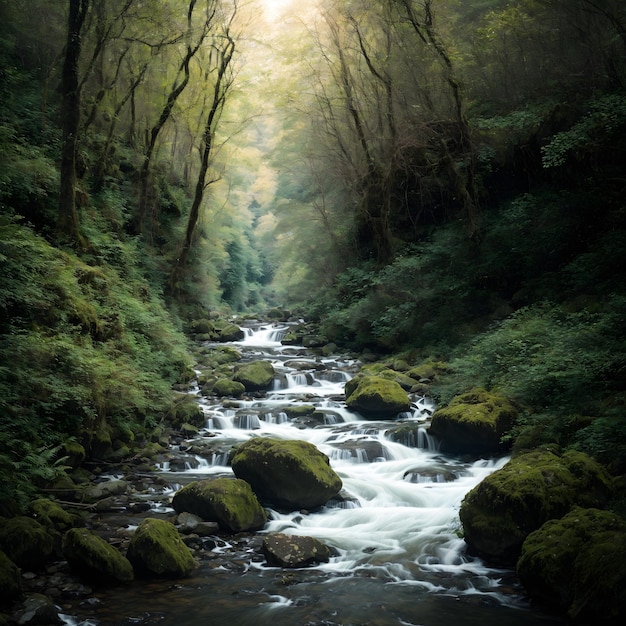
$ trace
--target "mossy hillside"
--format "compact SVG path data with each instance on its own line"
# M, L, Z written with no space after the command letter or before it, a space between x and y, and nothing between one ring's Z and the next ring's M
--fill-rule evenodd
M84 528L72 528L63 535L62 549L63 553L71 569L78 575L90 582L107 585L128 583L133 580L134 576L132 565L117 549L108 543L104 539Z
M514 406L506 397L477 388L454 397L447 406L439 409L433 414L428 432L441 440L441 449L455 453L472 452L493 452L503 449L502 438L514 425L518 412Z
M249 484L243 480L227 478L216 478L207 480L195 481L187 485L177 492L173 498L172 505L178 513L189 512L199 516L206 521L216 522L226 531L235 533L250 530L257 530L263 527L267 521L267 515L259 503Z
M462 503L460 513L466 540L475 551L494 562L514 563L519 555L523 541L528 535L550 519L560 518L574 505L603 508L613 493L613 480L602 466L584 453L570 451L560 454L547 450L537 450L514 457L502 468L491 474L467 494Z
M251 363L243 364L237 367L233 376L233 380L242 384L247 391L258 391L267 389L272 382L275 374L274 368L270 361L259 360Z
M174 525L165 520L148 518L143 520L135 532L128 547L127 557L139 575L146 576L153 576L167 578L178 578L187 576L192 572L196 565L190 550L184 543Z
M517 563L517 571L523 585L531 596L545 605L566 612L577 621L581 619L586 623L617 620L626 615L626 602L623 591L626 580L626 565L623 561L624 547L626 543L626 521L610 511L575 507L561 519L550 520L529 535L524 542L520 558Z
M392 418L403 412L408 411L410 407L410 402L407 394L398 382L378 376L362 375L357 375L345 384L346 403L348 407L360 413L365 417L377 418L381 419Z
M280 507L292 510L303 508L315 508L324 504L342 489L342 480L330 466L328 457L308 442L295 440L287 441L264 438L253 438L235 448L231 454L231 465L236 476L248 482L261 501L267 501Z
M24 569L30 569L37 570L42 568L52 557L54 550L54 531L47 528L33 518L22 516L7 519L0 518L0 548L15 564Z
M0 368L0 396L3 400L4 419L0 422L0 439L9 443L0 457L0 503L17 503L23 510L38 488L61 476L64 465L81 464L83 454L103 456L118 442L149 432L169 409L173 396L171 384L189 376L191 363L187 342L154 286L141 274L136 241L114 243L106 232L94 233L92 257L58 249L22 223L5 215L0 220L0 361L11 364L11 368Z

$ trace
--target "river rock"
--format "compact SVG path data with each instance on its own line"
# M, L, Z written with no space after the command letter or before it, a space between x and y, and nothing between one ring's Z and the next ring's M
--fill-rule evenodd
M362 375L357 375L345 384L346 403L349 408L358 412L367 419L393 419L400 413L410 410L410 402L407 394L398 382L378 376Z
M13 563L22 568L37 570L43 567L52 556L54 547L53 533L36 520L25 516L20 516L4 520L0 518L0 548Z
M489 475L465 496L460 509L460 517L463 527L466 541L474 551L490 561L498 563L515 563L519 556L522 544L528 535L542 526L548 520L562 517L575 505L600 508L610 499L613 489L612 479L603 467L584 453L569 450L561 455L555 450L537 450L514 457L504 467Z
M59 611L52 600L44 594L32 593L25 598L23 604L23 609L18 620L18 624L22 625L37 626L35 625L45 626L49 626L66 623L59 617Z
M261 550L267 560L268 565L286 568L300 568L323 562L328 562L330 558L330 548L314 537L290 535L282 533L270 533L264 537Z
M217 396L222 397L233 397L237 398L242 396L246 390L246 388L243 383L226 378L222 378L217 380L211 389L211 392Z
M191 552L182 540L174 525L166 520L149 518L143 520L135 532L128 547L127 556L138 575L168 578L179 578L188 576L196 565Z
M505 397L490 393L482 389L475 389L455 397L448 405L435 411L432 417L429 433L441 441L440 449L445 452L457 453L475 453L479 454L499 451L504 447L501 442L502 438L512 427L517 415L517 410Z
M179 428L184 424L190 424L199 428L203 427L206 422L206 418L194 395L182 395L174 405L167 417L169 424L175 428Z
M61 532L63 532L74 526L75 517L66 511L57 503L51 500L45 498L41 498L30 503L30 509L33 516L43 525Z
M235 324L226 320L214 319L208 319L205 318L196 320L191 323L191 329L198 339L223 343L241 340L245 335L243 330Z
M242 383L247 391L257 391L267 389L273 381L275 373L274 368L271 362L262 360L252 362L240 365L236 370L233 376L233 380Z
M101 500L126 493L129 485L127 481L115 479L88 486L79 495L79 499L84 501L93 503Z
M230 459L235 476L248 482L260 499L289 510L316 508L324 504L342 489L342 480L330 466L328 457L311 444L304 441L288 441L264 438L252 438L234 449Z
M22 589L22 585L20 569L8 557L4 552L0 550L0 604L7 603L19 596Z
M131 564L118 550L102 538L85 528L72 528L63 535L62 549L63 553L72 571L89 581L104 584L112 584L127 583L133 580L134 576Z
M259 503L249 484L243 480L224 477L191 482L174 495L172 505L177 513L187 512L197 515L206 521L218 523L220 527L229 532L235 533L244 531L257 530L263 527L267 520L266 513Z
M524 542L517 569L520 580L531 597L546 606L567 612L574 622L587 624L622 623L626 617L626 560L626 523L623 518L609 511L575 507L560 520L551 520L529 535Z

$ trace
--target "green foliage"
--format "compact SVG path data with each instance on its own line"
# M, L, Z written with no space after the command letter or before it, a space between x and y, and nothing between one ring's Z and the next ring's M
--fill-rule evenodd
M624 303L622 297L606 302L604 312L595 314L588 311L569 313L557 306L546 303L523 308L498 325L492 330L477 337L466 355L451 363L458 377L468 381L479 381L488 388L505 389L522 404L540 409L555 408L565 411L592 409L595 401L605 394L616 374L626 363L626 346L619 330L620 310Z
M618 139L618 133L622 133L626 122L626 96L619 94L608 94L591 101L589 105L589 112L573 125L569 130L557 133L546 146L542 146L542 163L545 168L564 166L569 155L574 155L578 159L597 153Z
M186 342L160 297L141 275L133 243L117 242L122 256L105 265L89 265L74 255L56 249L26 226L4 217L0 226L0 264L3 276L0 294L0 406L4 416L0 429L0 439L5 442L0 473L5 490L2 499L10 499L13 494L28 494L43 481L55 479L58 471L52 451L69 436L75 436L89 448L91 441L110 429L140 431L158 415L164 414L170 406L172 383L187 378L191 362Z

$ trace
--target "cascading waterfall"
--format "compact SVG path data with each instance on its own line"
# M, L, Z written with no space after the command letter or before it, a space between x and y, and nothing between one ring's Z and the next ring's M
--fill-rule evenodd
M327 358L323 364L309 358L310 368L306 369L307 361L298 354L298 371L285 364L294 357L294 348L282 346L279 341L287 328L267 326L246 334L244 341L236 342L242 349L265 350L263 357L272 360L278 373L272 389L264 399L239 403L239 413L220 412L220 407L205 408L212 441L220 437L241 442L254 435L307 440L327 454L333 467L341 477L348 497L342 502L332 502L318 511L288 513L272 511L266 530L317 537L334 548L336 556L316 569L332 575L365 575L392 583L412 585L440 593L481 594L513 605L520 599L500 597L493 578L485 574L488 570L481 561L465 555L465 544L459 537L458 509L465 494L488 474L504 464L507 459L467 462L443 457L437 450L437 442L427 434L426 424L434 408L425 397L414 398L412 411L400 417L402 421L422 422L424 426L393 438L386 435L393 423L366 421L335 399L343 395L343 386L350 376L336 361ZM311 402L322 417L314 424L292 423L281 408ZM227 466L219 468L212 464L212 470L231 471Z

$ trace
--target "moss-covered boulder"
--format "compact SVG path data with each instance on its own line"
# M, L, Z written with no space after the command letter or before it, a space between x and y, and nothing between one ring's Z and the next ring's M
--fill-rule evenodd
M63 462L73 468L77 468L82 464L86 457L86 452L84 446L74 440L63 442L61 455L66 460Z
M178 428L185 423L191 424L201 429L206 424L206 418L202 409L194 396L188 395L183 395L174 404L168 415L168 421L174 428Z
M206 521L217 522L222 529L233 533L251 530L257 530L263 527L267 521L267 516L249 484L243 480L227 478L223 477L192 482L185 486L174 495L172 505L177 513L187 512L197 515Z
M575 622L599 624L606 623L622 623L626 615L626 520L607 510L574 508L561 519L549 521L528 536L524 542L517 569L520 580L531 597L545 606L567 612Z
M302 441L289 441L261 438L253 438L234 449L230 459L235 476L248 482L261 500L289 510L306 509L315 508L324 504L342 489L342 480L330 466L328 457L310 443Z
M245 333L240 327L233 323L226 320L201 318L203 319L194 320L191 324L191 331L195 334L197 339L219 342L224 342L239 341L245 337Z
M56 502L45 498L41 498L30 503L30 510L33 517L43 525L61 532L63 532L75 525L75 517L64 509Z
M246 388L243 383L233 380L225 378L221 378L216 381L211 390L214 395L221 397L233 397L238 398L242 396L246 390Z
M398 382L378 376L358 375L346 383L345 388L346 403L349 408L358 412L367 419L393 419L400 413L408 411L410 407L410 402L407 394Z
M180 578L188 576L196 566L192 553L182 540L175 526L166 520L149 518L143 520L136 530L128 547L127 556L138 575L149 577L174 578Z
M249 363L243 364L237 368L233 376L233 380L243 384L247 391L257 391L267 389L273 381L275 373L272 363L268 361L260 360Z
M63 535L62 549L63 553L72 571L86 580L104 585L128 583L134 579L133 569L129 561L114 547L108 543L104 539L84 528L72 528Z
M33 518L22 516L0 520L0 550L3 550L10 560L22 569L40 569L49 561L53 554L54 546L53 533Z
M59 614L59 609L51 598L43 594L37 593L29 593L24 599L22 605L22 609L18 612L20 625L38 626L50 626L61 625L66 623Z
M266 558L268 565L286 568L301 568L320 563L328 562L330 558L330 548L317 539L312 537L291 535L280 533L269 533L264 538L261 550Z
M4 552L0 550L0 605L10 602L20 595L22 590L21 573L19 568L8 557Z
M467 494L461 505L460 514L466 541L473 550L488 560L500 563L514 563L519 556L522 544L528 535L542 526L548 520L562 517L575 505L587 507L601 507L610 499L613 489L613 481L601 465L583 453L572 451L561 454L548 450L538 450L514 457L502 468L491 474Z
M428 433L440 439L442 451L454 453L483 453L496 452L503 448L502 438L512 427L517 417L517 410L507 398L488 392L483 389L475 389L455 397L447 407L439 408L433 415Z
M305 404L302 405L296 404L292 405L288 405L281 408L290 419L307 416L313 414L317 408L313 405L309 405Z

